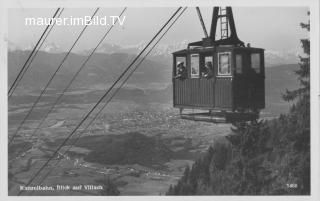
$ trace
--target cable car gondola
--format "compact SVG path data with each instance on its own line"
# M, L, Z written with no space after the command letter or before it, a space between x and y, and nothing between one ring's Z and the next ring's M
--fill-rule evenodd
M237 35L231 7L222 8L214 7L211 25L210 35L209 37L203 22L199 8L197 8L198 14L206 37L197 42L189 43L187 48L173 53L173 106L180 109L180 118L198 121L203 121L219 123L234 123L254 120L259 118L259 113L261 109L265 108L265 90L264 49L260 48L254 48L249 45L245 46L243 42L239 39ZM218 19L220 23L221 39L217 40L215 38ZM200 110L201 112L182 113L184 109Z

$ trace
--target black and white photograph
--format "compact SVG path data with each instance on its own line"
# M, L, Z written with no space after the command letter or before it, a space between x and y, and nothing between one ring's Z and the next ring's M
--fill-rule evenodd
M176 196L192 196L196 199L214 199L218 196L237 200L237 196L259 199L265 196L282 200L319 200L319 168L319 51L319 26L319 12L319 1L298 1L292 4L251 4L245 3L225 4L209 1L201 4L173 1L178 4L133 5L129 3L101 4L80 0L80 5L49 2L29 5L20 1L6 6L6 34L2 35L5 46L1 46L1 58L6 62L2 65L1 136L1 164L1 176L5 176L3 190L6 199L21 197L62 196L63 200L75 196L131 196L164 196L172 199Z

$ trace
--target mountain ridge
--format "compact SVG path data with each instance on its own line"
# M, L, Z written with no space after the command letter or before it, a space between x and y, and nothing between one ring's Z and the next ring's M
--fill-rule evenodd
M300 53L296 51L292 50L283 51L275 50L265 50L265 56L266 66L272 66L276 65L285 64L298 63L299 59L298 57ZM146 43L141 41L140 43L131 45L121 45L113 43L103 43L97 48L96 53L102 53L109 54L116 53L137 54L145 47ZM165 58L171 58L171 53L186 48L188 44L188 40L182 40L182 41L170 44L158 44L150 54L152 56L161 56ZM58 45L52 42L48 42L43 45L42 51L49 53L64 53L65 51ZM20 47L16 45L9 41L8 46L8 51L10 52L18 50L27 51L32 49L34 45L29 45L25 47ZM92 48L88 48L80 51L76 51L73 53L83 55L88 55L92 50Z

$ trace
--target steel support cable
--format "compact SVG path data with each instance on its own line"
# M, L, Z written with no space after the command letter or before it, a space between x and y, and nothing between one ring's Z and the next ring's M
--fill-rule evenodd
M16 85L13 87L12 91L8 96L8 100L10 100L14 92L18 86L20 81L21 81L25 74L27 72L36 56L38 55L38 53L40 50L45 41L49 35L53 28L56 23L56 21L54 21L54 23L50 28L46 35L38 47L35 54L33 54L33 55L25 69L22 73L18 80ZM61 17L60 16L64 10L64 8L63 8L57 17Z
M44 38L38 47L37 51L36 49L36 54L33 55L25 70L22 74L18 81L18 83L20 82L24 75L27 71L33 61L37 55L37 54L44 43L46 39L49 35L53 28L56 23L56 21L54 21L53 25L52 25ZM57 17L60 17L62 13L65 9L63 7ZM17 88L18 84L12 89L15 90ZM13 92L9 95L9 99L10 99L12 94L13 94Z
M75 46L89 25L87 24L82 30L75 41L62 60L55 71L52 75L49 80L46 84L44 88L42 90L40 94L37 98L35 102L33 104L31 108L26 115L23 120L18 127L16 131L13 135L9 142L9 146L12 143L15 137L18 133L24 124L25 122L31 114L33 110L36 106L37 104L40 100L42 96L46 91L46 90L53 80L56 75L63 65L65 61L68 57L72 50ZM96 8L96 9L91 17L91 19L95 16L99 9L100 8Z
M77 137L67 149L68 150L64 151L63 155L70 151L73 146L77 143L80 138L85 132L89 127L97 118L112 99L118 92L121 88L127 81L137 69L143 62L146 58L157 45L167 33L176 22L181 16L185 11L187 8L186 6L171 24L160 37L152 47L138 63L134 68L128 75L120 85L120 86L116 88L116 90L111 96L105 103L103 106L94 117L79 134ZM41 180L38 185L42 185L43 181L47 178L54 169L58 165L61 160L57 160L57 161L51 168L47 173Z
M53 25L52 25L44 38L38 47L35 54L34 54L30 60L30 61L20 77L17 82L18 82L18 84L15 85L10 95L9 96L9 101L12 96L15 90L18 86L19 83L22 79L25 74L30 67L33 61L37 55L37 54L40 50L46 39L49 35L53 28L56 23L56 21L54 21ZM64 10L65 10L63 7L57 17L59 18Z
M38 47L37 52L39 51L46 39L49 35L55 24L55 21L53 25L53 26L51 26L48 32L44 38L39 46L39 49ZM27 69L28 69L30 65L36 56L36 54L34 54L29 63L27 67ZM64 10L64 9L63 7L57 17L59 18ZM20 81L26 72L27 70L23 72L21 78L20 76L20 80L18 82Z
M159 38L156 42L152 47L139 62L134 68L127 76L120 85L119 87L115 88L115 92L109 97L103 106L98 112L95 116L90 122L83 130L80 134L80 135L84 133L88 128L96 119L104 109L110 102L123 86L132 75L143 62L146 58L157 45L167 33L180 17L183 14L187 8L186 6L171 24Z
M80 67L74 75L70 81L52 105L51 107L42 119L32 134L30 135L29 140L31 140L33 136L35 136L38 131L49 115L54 109L57 104L58 104L65 93L67 92L74 81L79 74L93 55L94 53L100 45L105 39L110 32L118 21L118 18L117 18L112 26L110 26L106 33L103 36L98 43L87 57L85 61L82 63ZM128 8L124 8L121 12L119 16L120 18L126 10Z
M29 181L25 186L29 186L33 181L49 163L55 156L59 151L65 144L73 135L97 107L104 99L109 93L112 89L122 78L125 74L125 73L129 71L132 66L138 59L149 46L157 37L162 31L176 15L181 9L183 7L179 7L170 18L155 35L151 40L136 57L129 65L126 69L118 78L113 84L107 91L98 101L85 116L75 128L59 146L53 154L40 168L35 174ZM24 191L21 191L17 194L19 195Z
M46 38L47 38L48 34L47 35L43 40L43 37L47 34L45 33L50 33L51 30L55 23L55 20L54 23L52 26L51 25L51 23L48 25L47 26L34 47L31 52L24 64L22 68L20 70L17 76L13 82L11 86L8 91L8 97L10 98L14 92L19 83L22 78L24 74L23 72L26 72L31 64L33 59L30 58L32 57L38 53L37 49L39 50L41 47ZM55 18L59 12L61 8L57 8L52 18ZM48 30L50 26L51 28L48 32ZM62 13L63 9L62 10L59 15ZM42 41L43 41L41 44L39 43ZM28 66L26 65L29 64Z

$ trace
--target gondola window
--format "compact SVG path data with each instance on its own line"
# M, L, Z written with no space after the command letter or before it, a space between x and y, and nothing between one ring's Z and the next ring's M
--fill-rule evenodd
M199 78L199 54L191 54L190 65L191 63L191 78Z
M254 70L256 73L260 73L260 54L258 53L255 53L251 54L251 66Z
M236 73L241 74L242 72L242 55L241 54L237 54L236 57Z
M202 77L209 78L211 78L213 75L214 70L213 67L213 57L211 56L205 56L204 58L204 62L202 62L203 64L201 72Z
M176 57L175 71L175 75L176 75L181 71L181 67L186 67L186 57L180 56L182 57Z
M230 76L231 74L231 53L227 52L223 52L225 53L219 53L219 62L218 71L218 75L225 76Z

